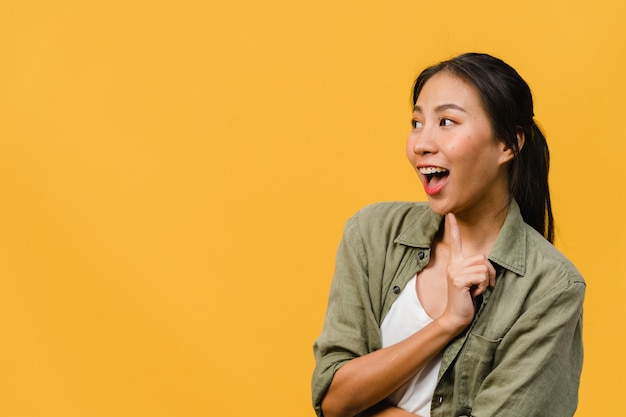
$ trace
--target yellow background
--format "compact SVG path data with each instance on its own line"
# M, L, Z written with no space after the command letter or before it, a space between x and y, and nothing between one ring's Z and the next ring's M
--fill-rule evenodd
M535 94L537 118L547 133L553 156L551 181L557 226L557 246L579 267L589 283L584 315L586 355L578 417L626 416L620 403L626 384L624 300L626 291L624 197L626 10L623 1L531 0L512 3L497 1L300 1L286 0L217 2L193 0L28 1L4 0L0 6L0 416L313 416L309 393L313 341L321 329L335 253L345 220L361 206L376 201L425 199L403 152L410 119L409 97L412 80L422 67L467 50L485 51L504 58L526 78Z

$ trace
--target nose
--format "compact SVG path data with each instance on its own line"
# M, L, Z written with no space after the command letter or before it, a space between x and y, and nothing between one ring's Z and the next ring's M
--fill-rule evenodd
M416 129L411 132L409 136L409 140L413 152L418 155L423 155L435 153L437 152L437 148L435 139L431 130L424 128Z

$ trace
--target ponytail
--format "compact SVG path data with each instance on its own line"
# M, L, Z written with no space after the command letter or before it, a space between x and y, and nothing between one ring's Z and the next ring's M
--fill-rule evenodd
M527 223L545 237L552 244L554 240L554 225L548 180L548 174L550 162L550 156L548 146L544 134L533 120L531 127L523 129L525 140L521 149L517 150L513 163L511 167L509 189L510 193L519 205L522 216Z

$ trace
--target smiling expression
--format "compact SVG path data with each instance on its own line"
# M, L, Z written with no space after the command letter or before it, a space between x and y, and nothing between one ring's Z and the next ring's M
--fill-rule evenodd
M508 203L508 163L513 157L513 152L494 135L490 119L484 108L477 89L466 81L446 71L442 71L434 75L426 82L417 99L413 114L413 127L407 141L407 155L422 183L432 209L439 214L454 213L486 213L500 209Z

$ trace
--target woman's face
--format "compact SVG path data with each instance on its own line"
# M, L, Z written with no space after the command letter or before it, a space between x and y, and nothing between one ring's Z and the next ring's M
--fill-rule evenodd
M491 212L502 209L508 202L508 163L513 157L512 151L494 135L488 115L484 109L477 88L457 76L444 71L433 76L426 82L417 99L413 114L413 127L407 140L407 157L417 172L433 210L441 215L452 212L458 215L487 215Z

